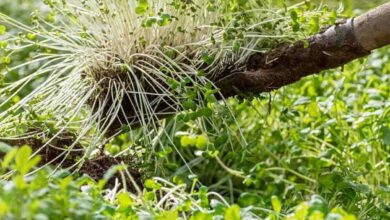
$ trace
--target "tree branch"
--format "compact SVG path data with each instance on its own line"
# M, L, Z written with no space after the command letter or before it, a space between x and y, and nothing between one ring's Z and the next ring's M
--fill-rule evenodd
M387 3L358 17L350 19L340 24L330 27L325 31L315 35L306 40L299 41L290 45L281 45L266 55L256 54L251 57L248 62L248 70L244 72L234 73L216 81L216 86L220 88L222 95L226 97L237 95L237 90L246 93L258 93L271 91L293 83L306 76L318 73L322 71L338 67L359 58L369 55L372 50L390 44L390 3Z

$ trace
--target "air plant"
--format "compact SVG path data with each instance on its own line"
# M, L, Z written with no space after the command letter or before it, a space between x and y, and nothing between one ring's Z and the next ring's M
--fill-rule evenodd
M139 145L155 148L164 138L175 148L173 139L182 128L191 132L218 137L223 132L229 132L229 138L236 138L243 146L246 142L237 129L231 129L228 120L235 121L228 104L220 95L213 83L229 71L243 71L249 58L253 53L267 51L276 44L296 38L299 34L291 31L291 17L286 10L273 10L268 1L262 0L233 1L219 0L194 0L190 1L172 0L163 1L153 0L44 0L51 10L43 15L37 12L32 15L32 27L0 13L0 25L13 29L6 33L2 46L3 54L2 63L5 75L35 65L36 70L13 82L5 82L0 89L0 108L6 109L0 114L0 135L5 139L39 138L44 140L40 149L47 147L65 148L53 144L54 140L72 132L74 143L63 152L69 155L77 143L82 143L87 149L83 158L87 158L114 136L127 131L133 135L132 140ZM12 55L30 48L34 50L31 60L12 66ZM30 83L39 84L33 91L11 106L11 101ZM167 120L160 119L172 116Z

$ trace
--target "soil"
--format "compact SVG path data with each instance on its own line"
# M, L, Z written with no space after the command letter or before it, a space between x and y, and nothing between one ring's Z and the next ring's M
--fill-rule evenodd
M123 157L115 158L106 156L102 156L97 158L86 161L83 165L79 171L80 174L85 174L97 181L103 179L104 175L110 168L116 165L123 164L129 165L130 164L134 164L130 157ZM128 172L135 181L139 188L143 189L142 177L140 171L137 169L132 169L128 168ZM123 179L120 173L115 173L108 181L105 186L107 188L111 188L115 187L115 179L118 179L121 184ZM131 186L134 186L130 179L125 175L125 181L127 188L131 191L135 192L135 188ZM120 186L123 187L123 185Z
M49 145L42 150L39 149L45 144L42 140L38 138L29 138L14 140L7 140L3 141L12 146L20 146L27 145L31 147L33 151L38 153L41 157L40 165L44 165L49 163L53 165L60 165L64 168L69 167L76 163L77 159L81 157L84 152L84 148L80 145L74 146L72 151L69 151L69 155L63 153L65 152L61 148L65 149L72 145L75 138L72 134L66 133L55 139Z
M67 169L78 162L79 158L81 158L85 152L83 147L77 143L74 148L74 150L67 154L59 148L66 148L74 143L74 136L70 134L66 134L58 138L54 139L51 143L52 146L48 146L41 150L40 149L44 144L41 140L34 138L30 138L15 140L0 140L3 142L16 147L26 145L30 146L34 152L38 152L41 157L40 166L49 164L55 166L59 166L64 169ZM76 171L81 175L86 174L96 181L101 180L110 168L116 165L122 164L122 163L128 166L128 171L137 184L139 188L143 188L142 181L142 176L137 164L140 163L133 158L126 156L116 158L109 156L99 156L99 157L91 159L85 161L78 170L76 166L72 171ZM108 181L105 186L107 188L113 188L115 185L115 179L118 178L122 187L122 177L119 173L115 173ZM132 191L135 191L133 184L127 176L125 179L127 188ZM5 155L0 154L0 158Z

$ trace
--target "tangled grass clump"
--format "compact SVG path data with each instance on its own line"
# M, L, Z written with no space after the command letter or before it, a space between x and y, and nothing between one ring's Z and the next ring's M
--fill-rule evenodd
M7 139L16 139L32 137L44 139L44 147L52 145L53 140L69 132L76 134L74 144L65 148L70 152L78 142L88 147L85 156L89 156L112 137L124 131L133 131L133 140L148 146L156 146L163 136L173 145L173 140L180 123L190 121L196 125L197 133L217 136L229 129L225 117L219 115L221 111L230 112L227 104L217 104L218 89L214 88L214 82L228 72L241 71L245 70L246 62L252 54L266 51L278 43L296 38L298 34L292 31L291 24L295 18L287 13L291 9L273 10L268 1L254 1L199 0L189 1L172 0L168 1L146 0L87 0L83 1L63 0L44 0L50 11L43 16L37 12L32 15L33 28L0 13L0 23L5 28L11 26L12 30L5 34L2 63L6 75L30 66L36 66L37 70L14 82L6 82L0 89L0 108L6 109L0 114L0 137ZM29 48L34 48L31 59L21 64L11 66L13 55ZM23 88L32 83L39 85L30 93L18 101L16 97ZM185 113L166 121L160 119L181 112ZM246 143L235 130L228 138L235 137ZM307 12L305 16L316 15L317 11ZM61 149L65 146L53 146Z

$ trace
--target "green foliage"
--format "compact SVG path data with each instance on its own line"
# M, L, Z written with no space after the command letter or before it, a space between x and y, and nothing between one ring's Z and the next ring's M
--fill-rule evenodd
M238 205L233 205L227 209L225 215L225 219L228 220L239 220L241 219L240 208Z
M213 73L218 73L230 58L248 49L248 32L257 42L256 50L266 51L281 42L286 42L315 33L323 26L335 23L343 10L346 15L357 13L368 1L345 1L345 8L325 7L318 9L314 0L290 7L288 1L274 1L280 8L275 8L262 1L257 1L256 15L244 12L256 1L218 1L210 0L199 6L190 1L170 1L171 10L153 10L157 1L137 0L129 11L140 23L136 33L126 33L134 36L134 52L140 52L169 62L153 70L165 77L169 92L182 107L180 113L160 123L155 131L136 130L127 125L122 126L124 133L110 140L99 141L95 135L101 132L95 122L85 130L80 128L89 114L89 107L80 107L80 98L87 103L84 93L73 93L68 91L90 91L92 87L84 87L83 77L68 81L58 90L56 84L30 100L29 104L20 109L8 112L5 116L14 117L12 123L0 123L0 136L16 139L20 134L43 139L43 143L54 145L49 140L53 133L61 141L64 131L84 136L79 140L86 150L85 158L106 155L131 155L142 167L143 175L140 180L144 188L139 192L132 192L121 189L121 179L112 189L104 189L107 178L96 182L89 177L45 167L36 167L41 159L27 146L15 148L0 141L0 219L191 219L195 220L222 219L352 220L359 219L390 219L390 92L389 88L390 80L389 47L376 51L370 58L357 61L320 76L313 76L271 94L263 94L247 100L230 99L220 103L215 99L219 92L208 82L200 82ZM46 8L29 18L27 1L0 1L1 12L24 20L28 27L19 34L20 30L8 24L0 24L0 88L29 75L49 63L46 59L10 72L11 66L28 62L39 52L48 56L62 56L67 62L56 67L61 70L86 58L84 49L94 43L93 26L81 25L76 19L81 15L73 11L60 10L64 1L44 1ZM10 92L3 89L0 114L14 104L20 102L47 78L36 76L25 86L8 100ZM189 24L198 19L199 10L219 16L207 25L216 29L205 34ZM102 26L118 18L111 5L99 5L96 14ZM170 44L172 35L177 42L208 39L205 44L175 48ZM170 66L179 64L190 69L198 82L191 82L193 78L176 74ZM61 29L63 16L78 29L68 33ZM115 64L120 69L125 70L137 60L117 60ZM83 45L64 52L56 51L65 48L63 43ZM151 55L144 49L153 42L159 42ZM100 59L107 50L95 45L100 52L90 60ZM124 169L120 166L110 169L105 177ZM192 52L184 63L181 57L189 47ZM153 34L170 30L165 39ZM126 44L120 41L115 49L120 52ZM57 43L48 46L43 36ZM104 143L104 147L97 149L91 146L98 143ZM52 91L52 101L47 101L47 91ZM92 67L108 64L105 59ZM22 45L20 51L10 50L17 45ZM101 34L109 36L120 28ZM18 115L22 110L28 113L26 117ZM147 63L137 68L150 68ZM80 112L73 115L75 105ZM84 64L73 68L78 71ZM33 107L40 103L38 111ZM31 46L24 49L23 43Z
M230 100L241 131L248 141L248 145L243 148L233 142L226 146L228 139L222 136L209 138L207 148L201 152L194 148L197 134L180 133L177 138L177 146L190 146L180 149L180 154L191 161L191 169L203 184L212 186L212 190L224 193L229 198L233 198L241 207L258 206L277 212L279 207L276 197L281 201L281 213L285 213L293 207L299 205L300 197L308 198L314 193L331 202L331 206L338 206L362 219L389 219L389 158L390 154L389 141L390 109L389 101L390 91L388 86L390 82L388 57L389 47L375 52L369 59L356 61L339 70L330 71L321 76L314 76L272 94L271 103L268 94L246 101ZM182 175L185 183L189 181L185 178L191 174L184 171L185 164L178 165L181 160L175 160L178 156L175 150L163 157L158 165L175 161L175 166L166 165L166 170L159 169L159 175L165 175L168 179L171 173ZM218 150L217 156L210 155ZM318 208L325 211L329 209Z
M141 219L147 216L164 220L178 219L184 215L194 219L209 219L213 217L229 220L245 219L245 216L253 215L249 209L245 211L237 205L228 206L224 200L213 198L206 187L201 187L198 191L186 192L177 187L171 186L164 179L164 183L158 183L161 179L149 179L144 182L146 189L139 195L124 191L108 190L103 190L102 186L87 176L77 177L71 175L65 171L57 171L48 178L50 169L46 168L23 177L23 173L30 171L39 161L39 157L30 157L31 149L27 146L14 149L6 154L1 161L3 170L0 174L6 174L6 179L0 183L0 219L50 219L54 217L60 219ZM289 215L288 219L295 219L300 216L318 214L325 217L329 211L319 209L316 202L311 201L300 205L295 209L295 213ZM347 220L354 220L353 216L349 215L341 209L335 209L328 213L338 213L340 217L334 219ZM29 165L20 169L20 159ZM163 197L158 200L154 197L156 193L162 193ZM17 171L10 173L5 173L6 169ZM160 206L165 201L167 210ZM150 188L154 191L146 191ZM176 201L168 201L172 199Z
M5 34L7 29L6 30L6 26L2 25L0 25L0 35L4 35Z
M88 177L82 177L75 180L70 176L64 177L64 173L58 172L49 178L51 170L43 169L33 174L30 174L24 177L23 175L29 172L39 161L39 156L31 157L31 148L25 146L11 151L1 160L2 164L2 171L11 170L15 172L10 173L1 172L6 176L6 180L2 181L0 185L0 219L51 219L54 217L60 219L82 219L103 218L105 214L113 211L113 206L105 203L99 187ZM89 184L88 189L83 187Z

